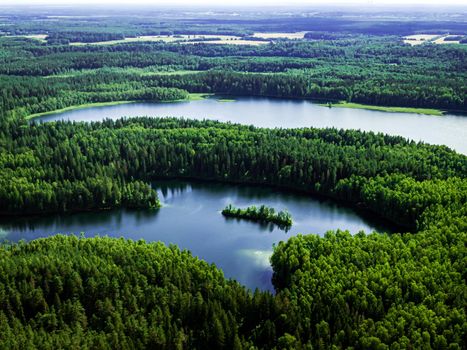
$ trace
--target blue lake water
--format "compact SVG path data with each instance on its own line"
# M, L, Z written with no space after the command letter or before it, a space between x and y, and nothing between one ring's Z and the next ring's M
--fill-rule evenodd
M305 127L331 127L347 129L357 129L368 131L381 132L392 135L399 135L417 141L422 141L433 144L446 145L461 153L467 154L467 116L448 114L441 116L424 115L405 113L394 113L357 109L324 107L310 101L246 97L238 97L235 102L218 102L218 98L214 97L198 101L169 103L133 103L110 106L84 108L46 116L36 119L44 121L62 120L95 121L107 118L115 119L127 116L156 116L163 117L167 116L182 117L197 119L212 119L271 128L278 127L288 128Z
M354 234L361 230L368 232L376 231L391 231L387 226L357 213L353 210L329 200L324 200L301 194L280 191L275 189L251 186L201 182L186 182L173 180L156 182L152 185L157 189L159 197L163 203L163 207L156 211L138 211L118 210L27 218L11 219L0 221L0 235L9 241L28 240L60 233L66 234L86 232L86 236L105 235L150 241L162 241L168 244L172 243L189 250L195 255L222 268L226 277L234 278L248 287L272 290L271 279L272 272L269 262L273 244L297 234L317 233L322 236L327 230L347 229ZM274 225L235 219L227 219L220 214L221 210L230 203L240 207L265 204L280 210L287 209L292 215L294 224L287 232Z

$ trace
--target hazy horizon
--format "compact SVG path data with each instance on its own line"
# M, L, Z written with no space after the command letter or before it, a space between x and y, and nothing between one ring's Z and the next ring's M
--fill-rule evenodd
M467 7L465 0L448 0L444 1L434 0L357 0L344 1L302 0L296 0L292 1L286 5L281 1L271 0L245 0L225 1L221 2L213 0L202 0L195 3L184 0L161 1L139 0L132 1L124 0L101 0L97 3L92 0L3 0L1 6L13 6L17 5L24 6L76 6L85 5L104 6L108 5L129 6L144 6L157 7L161 6L168 7L186 6L193 7L242 7L256 7L261 6L272 7L319 6L325 7L340 6L352 7L353 6L382 7L405 7L422 6L437 7L456 6Z

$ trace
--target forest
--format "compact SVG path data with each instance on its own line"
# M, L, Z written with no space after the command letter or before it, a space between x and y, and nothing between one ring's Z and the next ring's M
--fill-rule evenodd
M342 233L291 239L286 243L278 245L272 259L277 294L274 298L267 293L257 292L252 297L268 299L272 309L254 326L244 326L242 313L233 323L219 321L218 335L202 333L198 336L192 326L170 326L173 321L167 321L165 329L158 330L165 341L163 348L177 348L173 343L177 338L183 348L205 347L215 340L227 348L246 348L252 344L260 348L272 348L279 343L282 348L325 347L331 343L339 347L360 343L362 348L374 348L376 344L422 347L428 342L435 348L461 343L466 321L463 299L465 264L457 257L465 253L466 232L467 158L442 146L432 146L386 135L330 129L263 129L217 122L176 119L133 118L90 123L62 122L38 124L21 120L3 121L0 200L2 213L11 215L42 212L88 210L114 206L153 207L158 205L156 194L147 183L150 179L179 177L271 185L330 196L367 209L418 233L401 235L351 235ZM126 348L130 342L141 338L140 349L154 344L148 324L153 324L149 315L143 312L140 331L148 335L135 337L129 327L104 328L92 320L94 307L79 298L71 299L66 289L58 306L51 306L49 282L32 283L45 300L27 317L21 309L6 308L10 313L3 322L10 348L21 348L29 341L39 344L43 342L58 347L77 342L90 348L102 347ZM69 333L74 321L61 314L71 302L81 310L84 333ZM351 272L338 275L323 272L326 265L334 271L343 271L342 266L333 268L338 260L347 269L352 260L366 289L360 291ZM313 239L341 257L328 254L322 268L310 269L312 259L324 259L312 243ZM123 320L126 311L107 304L112 316ZM395 288L391 295L382 294L381 277ZM46 311L57 321L47 325L36 320ZM15 303L22 309L31 303L25 291ZM63 275L63 284L71 283L70 277L86 280L77 270L77 275ZM411 324L394 331L392 325L395 319ZM60 335L45 336L45 329L61 329ZM36 253L51 258L54 253L48 247ZM208 325L224 317L210 312ZM236 308L230 304L215 310L230 313ZM324 289L313 289L315 285L328 286L335 294L324 293ZM303 300L314 299L319 295L325 299L305 305ZM348 313L344 305L355 305L356 310ZM387 267L396 265L407 277ZM62 252L68 243L61 242L58 249ZM336 309L345 313L335 320ZM415 314L418 320L415 324L408 316ZM51 271L36 276L54 276ZM227 333L239 327L239 334ZM376 251L383 256L375 262ZM345 290L334 289L334 282ZM350 250L342 252L343 243ZM314 320L306 316L318 314ZM29 337L23 329L31 329Z
M385 106L422 107L448 110L467 111L465 93L467 50L465 45L433 45L428 51L426 47L412 47L399 43L392 37L362 37L327 41L287 41L258 46L196 44L190 45L150 42L87 46L75 46L41 43L33 39L0 37L0 81L3 87L0 96L1 109L25 116L88 103L126 100L183 99L181 90L170 92L170 96L159 96L160 88L177 88L193 93L215 93L236 95L302 98L329 101L343 101Z
M220 271L173 247L105 238L91 239L57 236L27 243L4 245L0 285L3 290L0 314L3 341L8 347L21 349L30 344L45 348L78 346L84 348L220 348L319 348L355 346L362 349L383 348L461 348L466 323L464 290L466 232L467 158L441 146L430 146L380 134L330 129L261 129L217 122L176 119L134 118L91 123L61 122L40 124L14 123L2 138L7 152L2 153L2 187L0 203L10 203L3 211L14 213L20 208L53 208L51 203L69 203L67 210L82 209L73 191L54 192L45 185L70 181L71 187L94 174L117 181L109 193L124 193L124 188L133 188L132 196L145 201L138 191L149 188L144 181L158 177L183 177L273 185L330 195L367 207L379 215L410 227L416 233L355 235L342 231L328 233L324 238L314 235L298 236L276 246L272 261L276 295L258 291L252 294L234 282L226 282ZM105 197L109 182L97 190L83 181L81 191Z
M321 129L265 129L207 121L196 121L168 118L152 118L143 117L88 123L66 122L30 124L26 121L17 121L4 129L0 197L1 212L12 215L20 213L47 211L70 211L123 205L143 206L146 200L149 207L157 205L156 195L145 182L158 178L194 178L278 186L326 195L365 207L388 219L408 228L416 228L420 216L433 202L441 204L462 204L466 197L464 177L467 171L467 158L442 146L432 146L408 141L402 138L349 130Z
M27 242L1 242L0 247L0 349L446 349L466 348L467 157L448 148L379 133L329 128L272 129L206 120L162 117L142 117L86 122L63 121L38 123L33 116L55 110L100 102L189 100L195 92L352 102L384 106L423 107L466 112L467 46L457 44L412 46L402 43L401 36L425 30L467 34L465 22L449 20L407 22L346 19L345 15L267 19L250 14L244 19L206 19L197 15L187 20L151 20L141 15L79 20L66 13L51 22L47 14L13 13L0 18L0 191L0 215L2 219L116 209L164 210L151 181L162 179L189 179L238 184L251 184L327 198L393 223L400 233L351 233L343 228L322 234L305 232L274 245L271 260L274 293L258 290L252 291L225 276L219 268L173 245L104 237L56 235ZM263 45L176 44L160 42L138 42L107 45L70 45L75 42L89 43L144 35L209 33L248 36L258 31L310 31L300 40L279 40ZM265 208L225 208L234 215L292 222L288 214ZM48 33L44 40L21 36Z

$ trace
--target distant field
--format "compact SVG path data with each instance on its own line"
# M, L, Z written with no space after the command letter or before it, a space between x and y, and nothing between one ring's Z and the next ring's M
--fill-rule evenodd
M460 42L459 40L445 41L446 38L452 37L456 37L458 35L448 35L434 40L433 43L438 44L459 44Z
M210 44L222 44L245 45L258 45L269 43L264 41L244 40L240 36L223 35L159 35L155 36L142 36L131 38L127 38L119 40L115 40L89 43L79 42L69 44L78 46L85 45L109 45L122 43L135 42L159 41L171 43L177 42L187 44L203 43Z
M412 35L404 37L404 43L407 43L413 46L423 44L428 42L436 44L458 44L461 42L457 41L445 41L445 38L452 37L456 35L450 35L428 34L418 34L416 35Z
M280 38L287 39L303 39L305 35L308 32L304 31L303 31L301 32L282 33L276 32L271 33L259 32L255 33L251 36L264 39L276 39Z
M197 34L195 35L159 35L147 36L129 37L124 39L104 41L94 42L73 42L69 44L73 46L98 45L111 45L124 43L141 42L163 42L170 43L193 44L197 44L201 43L208 44L220 44L243 45L251 45L255 46L268 44L271 41L257 40L246 40L239 36L227 35L214 35L216 34L206 35ZM264 39L276 39L280 38L287 39L299 39L303 38L306 32L299 32L295 33L255 33L252 37ZM45 43L47 34L36 34L34 35L26 35L8 36L11 37L21 37L40 40Z
M74 42L69 44L72 45L79 46L86 45L109 45L123 43L134 42L155 41L174 42L180 40L179 38L176 38L172 36L164 35L160 35L158 36L144 36L132 37L119 40L115 40L96 42L89 43L81 42Z
M223 39L221 40L199 41L183 41L179 43L184 44L197 44L201 43L208 44L218 44L239 45L251 45L256 46L268 44L271 42L267 41L261 41L236 39L232 40L227 39L227 40Z
M31 35L22 35L6 36L9 37L21 37L26 38L39 40L40 41L45 42L45 38L47 37L47 34L35 34Z
M416 35L412 35L404 37L404 43L407 43L413 46L414 45L419 45L428 42L437 38L441 36L440 35L426 34L418 34Z

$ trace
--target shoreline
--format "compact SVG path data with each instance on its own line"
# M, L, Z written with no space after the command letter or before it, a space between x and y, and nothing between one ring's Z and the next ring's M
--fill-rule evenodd
M26 117L26 120L32 120L36 118L43 117L49 115L57 114L70 111L88 108L110 106L124 104L129 104L141 102L147 102L149 101L137 100L127 100L123 101L116 101L102 102L88 103L80 105L74 105L60 109L32 114ZM170 100L150 101L148 102L157 103L165 103L186 102L202 100L207 98L214 94L206 93L189 93L189 97L185 99Z
M392 113L407 113L438 116L442 116L446 113L440 109L428 108L408 107L386 106L370 105L357 103L340 102L336 103L325 104L321 103L320 105L324 107L335 108L344 108L361 109L377 111Z
M267 188L285 193L295 194L321 201L330 201L345 208L351 209L361 217L367 220L371 220L375 225L383 225L388 231L379 230L375 232L382 234L403 234L416 232L418 227L401 222L397 222L381 213L358 202L347 200L330 192L319 192L315 190L298 187L292 185L266 184L255 181L244 181L231 179L227 180L213 177L181 176L168 175L151 177L145 180L153 188L154 184L160 181L179 181L186 182L211 184L218 184L234 186L247 186L263 188ZM57 211L17 212L0 212L0 222L11 219L16 220L21 220L39 217L67 216L81 213L104 212L108 212L116 210L156 211L165 208L164 203L160 201L160 206L152 208L129 208L122 206L117 206L100 208L78 209L73 209L62 212ZM231 216L230 218L240 218Z
M140 102L163 103L189 102L203 100L215 96L219 96L218 102L234 102L236 101L235 97L242 97L244 96L210 93L189 93L189 97L185 99L152 101L134 100L114 101L90 103L79 105L75 105L56 110L32 114L26 117L27 120L32 120L39 117L43 117L49 115L57 114L80 109L96 107L102 107L115 105L136 103ZM322 107L334 108L340 108L361 109L384 112L391 113L405 113L436 116L443 116L450 111L431 108L408 107L386 106L370 105L357 103L337 102L323 103L323 100L315 100L303 98L301 100L313 102ZM278 97L262 96L257 96L255 97L274 98Z

